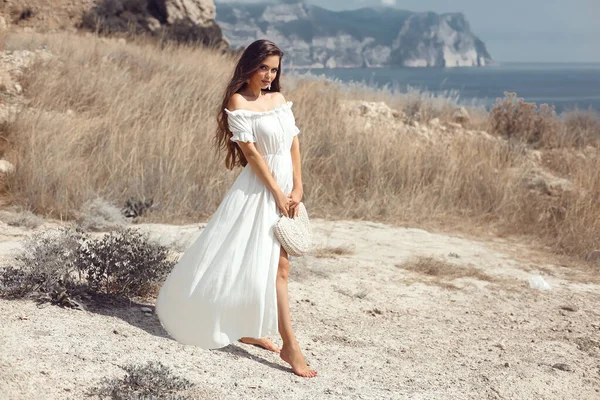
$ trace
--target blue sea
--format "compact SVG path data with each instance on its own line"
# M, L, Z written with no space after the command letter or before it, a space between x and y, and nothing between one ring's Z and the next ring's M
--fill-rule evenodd
M558 113L576 108L583 109L591 108L600 113L600 63L503 63L479 68L361 68L339 69L315 69L295 72L299 74L308 72L313 75L323 75L345 82L361 82L374 87L386 87L401 92L406 92L410 87L434 93L457 93L461 104L478 105L488 108L493 105L498 97L504 97L504 92L515 92L527 102L554 105Z

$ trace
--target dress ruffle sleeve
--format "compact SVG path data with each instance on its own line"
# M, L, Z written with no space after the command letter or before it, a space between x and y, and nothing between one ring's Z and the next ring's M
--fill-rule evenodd
M292 136L295 136L300 133L300 131L296 124L295 118L293 113L291 109L291 102L289 102L290 106L287 110L286 114L287 114L292 133Z
M240 142L256 142L252 127L252 121L251 117L246 116L242 113L238 113L234 110L235 111L230 111L226 109L226 111L228 118L228 122L229 128L233 135L230 139L231 141Z

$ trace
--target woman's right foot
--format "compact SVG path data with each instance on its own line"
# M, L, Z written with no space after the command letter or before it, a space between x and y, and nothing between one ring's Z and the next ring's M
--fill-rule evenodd
M308 378L317 376L317 371L313 370L307 365L300 348L298 345L294 346L290 346L284 344L281 350L280 355L281 359L289 364L290 364L294 373L299 376Z
M278 353L280 352L280 349L271 341L267 338L257 338L247 337L243 337L239 340L243 343L254 345L258 346L271 351Z

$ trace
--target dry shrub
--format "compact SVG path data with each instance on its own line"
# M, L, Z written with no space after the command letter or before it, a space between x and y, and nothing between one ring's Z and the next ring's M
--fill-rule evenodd
M85 238L85 233L77 229L64 228L46 230L36 233L24 240L22 250L15 255L14 264L0 269L0 295L12 298L17 298L39 293L51 293L59 287L63 287L67 290L72 290L80 286L77 276L78 268L75 256Z
M82 229L96 231L113 229L126 226L129 222L118 207L99 197L98 198L87 200L82 207L82 214L78 222Z
M148 240L148 236L133 229L119 229L95 240L77 226L72 226L43 231L35 234L24 241L22 251L16 255L14 265L0 268L0 295L13 298L55 294L64 292L70 295L81 291L130 297L146 295L155 290L155 283L162 282L175 263L169 259L168 248Z
M30 229L34 229L41 225L45 222L44 219L35 214L28 210L24 210L17 207L14 211L0 211L0 220L11 226L21 227L25 227Z
M424 283L432 284L446 288L453 289L459 288L450 281L463 278L470 278L490 282L496 281L496 279L476 268L471 265L458 265L450 263L444 260L425 256L420 256L401 264L397 264L396 267L421 274L425 277Z
M563 127L558 119L554 110L554 106L550 107L546 104L542 104L538 110L536 103L527 103L521 98L517 98L516 93L505 92L505 99L497 99L495 106L491 109L489 120L491 133L497 134L510 139L515 139L522 140L529 144L539 147L549 147L558 145L557 141L562 136L562 132Z
M337 256L345 256L354 254L354 250L349 247L345 246L340 246L330 247L324 246L326 247L318 247L314 249L311 253L318 258L334 258Z
M151 399L178 400L183 400L190 399L185 393L195 385L187 379L174 375L172 369L159 362L150 361L143 365L136 365L132 364L121 367L126 371L127 375L122 378L109 379L105 378L96 386L89 391L89 394L104 399L131 400Z

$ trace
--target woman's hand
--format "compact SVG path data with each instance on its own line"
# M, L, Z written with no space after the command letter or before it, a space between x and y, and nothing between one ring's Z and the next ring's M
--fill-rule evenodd
M282 213L284 215L289 218L290 210L290 201L289 197L285 195L281 190L275 197L276 202L279 209Z
M290 213L294 219L296 217L299 215L299 208L298 206L302 199L302 191L297 189L295 189L286 197L289 199L289 203Z

